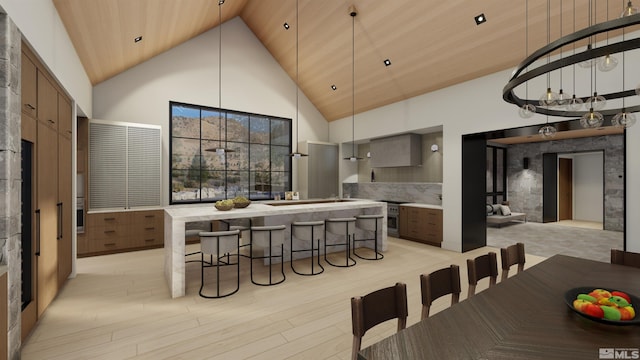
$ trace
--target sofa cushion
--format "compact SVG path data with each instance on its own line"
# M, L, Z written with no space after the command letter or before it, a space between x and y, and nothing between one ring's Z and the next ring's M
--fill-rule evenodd
M511 211L509 207L510 206L505 205L501 205L501 211L502 215L507 216L511 215Z

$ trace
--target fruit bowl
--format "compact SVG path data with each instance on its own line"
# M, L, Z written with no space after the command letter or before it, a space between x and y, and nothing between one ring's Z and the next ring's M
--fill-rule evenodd
M597 322L613 325L640 325L640 314L636 313L634 318L629 320L613 320L594 316L580 311L574 307L574 302L580 294L588 294L595 289L605 289L612 292L616 290L605 287L590 286L586 287L579 287L573 288L565 292L564 297L564 301L571 310L584 317ZM628 292L624 291L629 297L631 301L629 302L637 312L640 307L640 298L633 295Z
M231 200L220 200L222 201L217 201L214 205L216 209L222 211L226 211L230 210L234 208L234 202Z
M237 208L244 208L248 207L251 203L251 200L248 199L244 197L236 197L233 199L234 207Z

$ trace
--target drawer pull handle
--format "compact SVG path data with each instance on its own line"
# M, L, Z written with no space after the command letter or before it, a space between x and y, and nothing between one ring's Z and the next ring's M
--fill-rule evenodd
M104 232L105 234L114 233L117 231L113 230L105 230Z
M152 242L156 240L152 238L153 239L146 239L143 241L148 242Z
M46 120L51 124L55 124L55 121L54 121L50 119Z
M114 246L117 244L115 243L105 243L104 246Z
M156 216L154 215L145 215L145 218L153 218Z
M24 105L31 110L35 110L36 108L31 104L28 103Z
M155 227L146 227L145 230L155 230Z
M114 221L115 219L114 217L110 217L108 218L104 218L104 221Z

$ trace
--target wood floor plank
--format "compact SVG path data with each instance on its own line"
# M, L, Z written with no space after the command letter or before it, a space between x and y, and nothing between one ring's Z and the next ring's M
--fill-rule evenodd
M311 277L299 276L292 272L287 262L285 267L286 281L278 286L262 287L250 284L248 259L241 258L241 283L239 292L224 299L204 299L197 295L200 285L200 263L187 263L187 296L171 300L164 276L164 250L160 249L77 259L78 277L70 280L47 310L36 328L23 344L22 359L251 359L349 359L351 352L351 327L350 298L402 281L408 285L409 325L419 321L420 307L419 275L455 263L461 267L463 291L461 301L466 297L466 259L498 249L483 248L462 254L413 242L391 238L385 258L379 261L358 260L357 266L345 269L325 265L325 273ZM383 324L370 330L363 339L363 347L395 333L396 321ZM432 313L446 309L450 299L438 299L432 308ZM527 256L527 267L541 261L541 257ZM488 285L481 283L478 292Z

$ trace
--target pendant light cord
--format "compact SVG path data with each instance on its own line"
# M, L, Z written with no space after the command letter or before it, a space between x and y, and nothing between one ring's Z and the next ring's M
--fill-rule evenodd
M219 99L219 112L220 116L219 133L219 145L222 149L222 125L223 121L222 117L221 96L221 65L222 58L221 54L222 44L221 45L222 39L222 26L221 7L225 1L219 1L218 3L219 9L218 14L219 12L219 51L218 55L219 59L218 65L219 65L218 73L219 77L219 91L218 95Z
M355 157L355 17L357 14L354 7L350 14L352 17L352 157Z
M298 147L299 125L299 89L298 87L299 79L299 32L298 34L299 24L299 12L298 5L299 1L297 0L296 1L296 59L296 116L296 144L295 149L298 154Z

